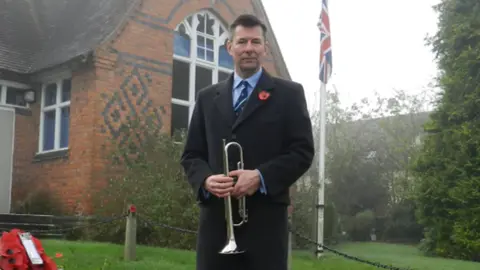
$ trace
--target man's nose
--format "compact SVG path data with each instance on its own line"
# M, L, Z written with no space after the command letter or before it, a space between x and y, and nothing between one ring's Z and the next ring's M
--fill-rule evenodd
M248 51L252 51L254 47L251 41L247 41L247 43L245 49Z

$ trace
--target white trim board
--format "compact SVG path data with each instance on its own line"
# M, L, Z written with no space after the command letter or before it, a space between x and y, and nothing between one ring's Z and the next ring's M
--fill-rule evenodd
M13 173L14 156L15 134L16 123L15 121L16 119L15 108L3 107L0 106L0 111L4 111L11 112L13 116L12 119L12 134L11 155L11 159L10 174L9 193L8 206L9 212L11 211L12 203L12 193Z

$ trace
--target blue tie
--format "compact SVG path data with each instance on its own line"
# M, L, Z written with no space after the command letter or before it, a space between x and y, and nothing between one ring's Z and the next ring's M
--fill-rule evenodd
M242 81L240 84L243 88L239 97L234 107L234 111L238 117L239 112L240 113L244 106L247 100L248 96L248 89L249 83L246 81Z

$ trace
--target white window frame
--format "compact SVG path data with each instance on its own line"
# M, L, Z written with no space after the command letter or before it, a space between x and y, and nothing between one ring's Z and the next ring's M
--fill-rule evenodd
M40 104L40 120L39 135L38 152L40 154L66 150L69 148L69 145L66 147L60 147L61 125L61 109L66 107L70 107L73 87L73 84L70 91L70 100L63 102L61 101L62 87L63 81L69 79L73 78L69 75L62 75L64 76L59 76L55 79L51 79L42 83ZM45 113L50 111L55 111L55 124L54 145L53 149L49 150L43 150L44 134L44 118ZM45 95L47 86L53 83L57 85L56 97L56 101L54 105L46 106L44 105L45 101ZM71 127L71 117L69 121ZM69 135L69 143L71 131ZM71 110L70 112L70 118L71 116Z
M188 91L189 95L187 100L172 98L171 102L174 104L184 106L189 108L188 117L188 125L189 127L195 104L195 97L196 67L198 66L210 69L212 70L212 84L218 83L218 72L221 71L227 73L233 72L233 69L231 69L219 66L219 48L228 38L229 32L227 27L223 25L217 16L208 11L204 10L189 16L176 26L176 32L183 23L185 27L187 35L191 38L190 49L190 57L187 57L176 55L174 50L173 59L189 64L189 87ZM197 36L213 39L214 57L212 62L197 58ZM206 16L208 14L209 17L214 19L214 36L204 33L197 33L196 29L198 25L198 20L197 15L202 15ZM188 21L188 17L192 17L192 26L189 25ZM223 31L222 35L219 34L219 26L223 27ZM172 87L172 97L173 95L173 85Z
M8 87L12 87L20 89L24 89L27 90L32 88L28 85L11 81L3 80L0 79L0 106L7 107L28 109L31 106L27 102L25 106L24 106L9 104L6 103L7 91Z

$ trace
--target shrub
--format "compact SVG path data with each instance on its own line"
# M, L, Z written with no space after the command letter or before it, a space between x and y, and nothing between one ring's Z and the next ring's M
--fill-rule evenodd
M25 196L20 200L15 201L12 206L12 212L19 214L29 214L52 215L62 215L64 210L61 206L63 205L59 197L52 193L48 188L42 187L36 187L28 191Z
M135 120L130 120L122 132L128 139L121 143L114 141L110 158L112 162L109 173L113 175L109 180L107 186L94 196L96 215L103 216L110 214L118 215L124 213L129 204L135 204L138 212L137 231L137 242L143 244L192 249L195 247L195 235L180 232L162 227L162 224L196 231L198 219L198 207L179 161L183 148L185 135L180 133L177 137L182 141L173 141L171 136L159 131L157 127ZM124 222L109 225L89 232L89 237L98 240L117 242L124 242Z
M294 210L292 216L292 221L293 229L298 233L304 236L312 239L316 239L315 233L316 231L316 212L315 203L316 194L315 187L304 187L300 188L298 187L292 199L292 205L294 206ZM309 249L314 250L315 247L307 241L297 237L293 236L294 241L293 242L292 248L297 249Z
M292 218L292 221L295 231L316 241L317 213L316 204L317 192L318 192L317 188L318 184L315 183L308 187L304 186L296 191L293 200L294 210ZM330 245L338 242L338 220L335 207L332 202L325 205L324 216L324 245ZM303 239L295 238L293 249L308 249L315 250L315 246Z
M422 239L423 233L423 227L416 221L415 212L415 206L413 201L409 200L405 200L400 203L393 205L388 214L384 222L383 226L382 240L390 242L418 243Z
M375 224L375 216L372 210L366 210L356 214L355 216L346 219L347 223L345 224L346 230L351 240L356 241L368 241L370 238L370 234Z

